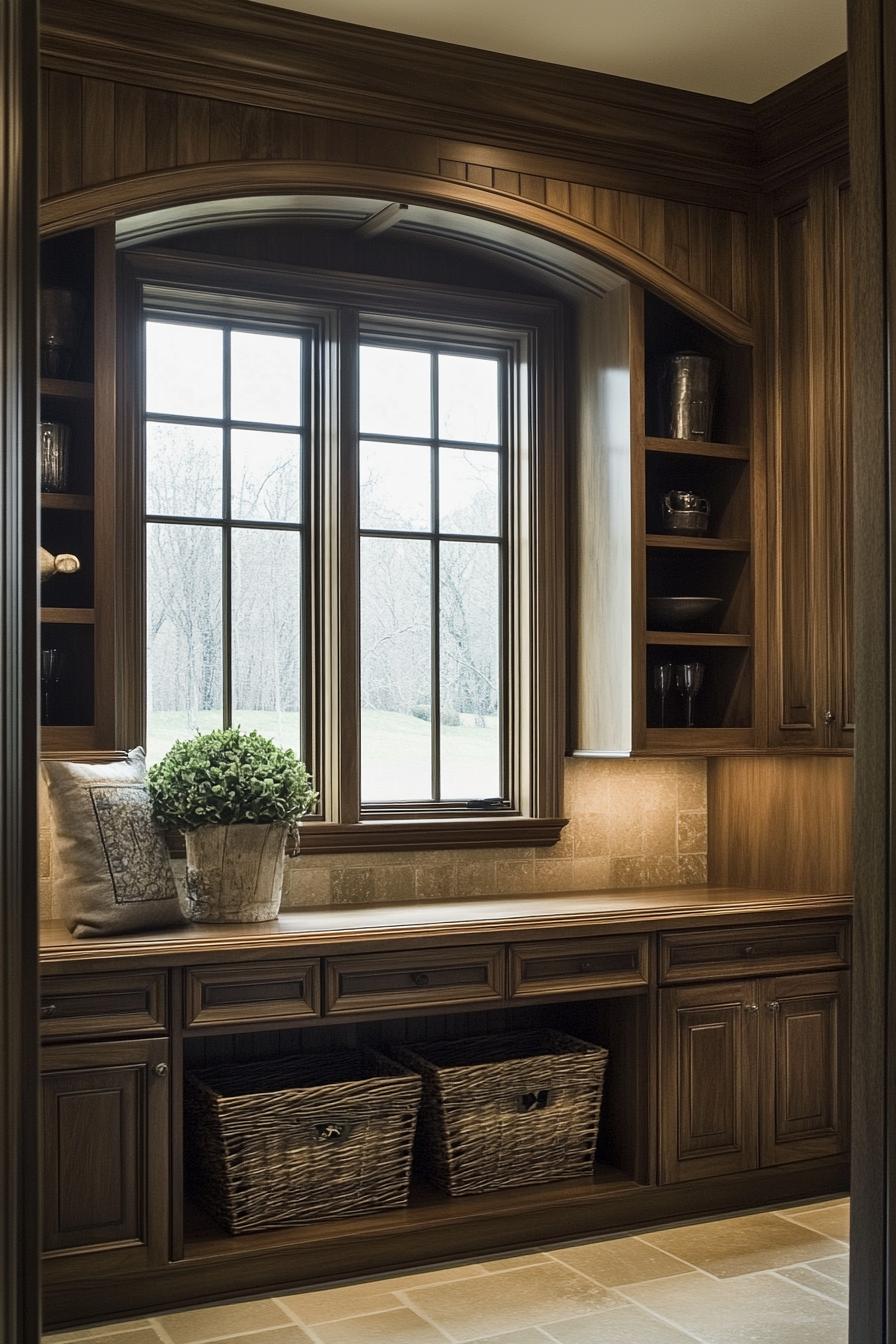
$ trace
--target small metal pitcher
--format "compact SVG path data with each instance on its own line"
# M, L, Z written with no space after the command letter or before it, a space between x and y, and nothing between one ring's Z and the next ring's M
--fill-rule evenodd
M70 428L67 424L51 421L42 421L40 425L40 462L41 490L47 492L64 492L68 489Z
M662 514L664 531L686 535L704 535L708 531L710 515L710 505L708 500L689 491L671 490L664 494Z

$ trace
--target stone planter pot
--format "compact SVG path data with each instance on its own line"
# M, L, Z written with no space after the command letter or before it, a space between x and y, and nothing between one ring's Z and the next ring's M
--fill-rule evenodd
M281 824L240 823L225 826L210 825L186 833L186 882L192 918L195 922L259 922L277 918L281 902L287 827Z

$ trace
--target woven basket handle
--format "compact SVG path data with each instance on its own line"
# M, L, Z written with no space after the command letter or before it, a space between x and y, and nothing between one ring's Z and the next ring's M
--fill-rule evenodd
M335 1145L344 1141L350 1135L352 1126L342 1121L331 1121L313 1125L313 1135L316 1141L321 1144Z
M545 1109L549 1106L551 1099L550 1089L536 1089L517 1096L517 1108L519 1112L526 1113Z

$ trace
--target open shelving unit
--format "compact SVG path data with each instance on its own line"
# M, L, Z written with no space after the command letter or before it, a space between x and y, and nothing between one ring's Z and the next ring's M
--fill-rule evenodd
M756 621L752 439L752 352L749 346L734 344L657 297L625 283L579 313L580 406L573 491L574 587L577 606L570 746L575 755L704 754L754 750L757 742ZM706 354L717 361L719 380L711 441L680 440L666 436L660 376L667 356L684 351ZM663 530L663 498L669 490L688 490L710 501L710 522L707 534L693 537ZM702 663L704 682L694 701L694 727L687 728L684 701L673 684L663 706L653 680L658 664ZM681 626L657 615L654 598L712 597L717 605L704 620Z
M415 1154L408 1208L310 1222L232 1236L204 1211L191 1192L190 1136L185 1132L183 1221L177 1236L180 1259L192 1263L247 1258L284 1251L322 1250L327 1246L366 1242L398 1230L423 1237L469 1234L471 1225L486 1225L488 1220L535 1216L636 1191L652 1179L652 1133L643 1102L649 1087L648 1067L649 997L647 990L615 991L576 1001L441 1014L338 1026L310 1023L298 1029L270 1033L195 1035L184 1040L184 1069L290 1054L355 1048L362 1044L388 1052L391 1045L414 1040L432 1040L546 1026L607 1046L612 1061L603 1100L596 1162L589 1177L536 1185L512 1187L454 1198L430 1186Z
M41 420L61 422L70 428L68 490L40 493L40 542L51 554L74 553L82 564L77 574L56 576L41 585L40 649L58 649L60 660L59 680L51 695L48 720L42 724L41 743L43 754L83 753L106 748L112 744L112 515L114 503L114 319L114 234L111 226L68 233L43 240L41 251L42 284L74 290L84 296L86 315L81 342L67 378L40 378Z

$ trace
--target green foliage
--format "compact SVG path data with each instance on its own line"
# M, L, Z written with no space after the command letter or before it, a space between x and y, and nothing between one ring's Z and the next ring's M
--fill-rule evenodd
M244 733L238 728L213 731L176 742L163 759L148 770L148 786L155 818L164 828L191 831L207 825L239 823L283 823L292 829L317 799L309 772L292 750L282 748L257 732Z

